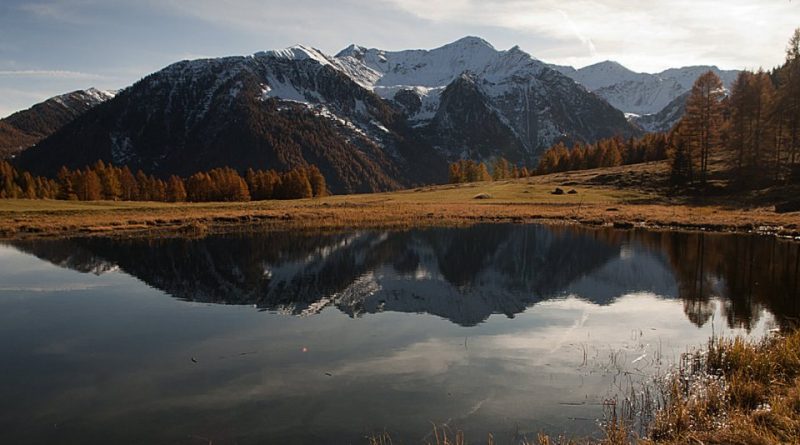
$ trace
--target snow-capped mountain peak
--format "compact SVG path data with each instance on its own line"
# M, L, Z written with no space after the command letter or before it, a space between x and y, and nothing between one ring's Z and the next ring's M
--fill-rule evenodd
M595 90L613 85L621 82L636 81L640 81L648 75L637 73L614 61L603 61L577 70L577 74L573 77L577 82L583 85L588 89Z
M364 47L354 44L352 44L345 48L335 55L336 58L352 57L357 58L361 58L365 54L368 49Z
M482 77L505 77L520 69L537 71L545 65L523 51L517 46L507 51L499 51L486 41L478 37L469 36L431 50L386 51L374 48L369 49L353 44L339 52L336 57L340 64L349 67L349 71L367 68L380 76L372 86L377 87L408 86L418 86L432 88L445 86L467 71Z
M91 87L83 91L84 94L93 100L92 105L103 102L112 98L116 95L117 91L113 90L101 90Z
M500 51L480 37L468 36L430 50L389 51L352 44L338 53L334 63L354 80L387 100L400 104L415 127L425 127L432 124L431 131L456 131L453 125L465 112L463 107L475 107L470 119L488 119L497 123L497 131L511 133L516 142L506 142L505 145L518 147L510 150L521 150L523 154L507 155L517 159L534 158L539 149L549 145L556 139L563 137L591 140L594 136L578 136L574 128L583 126L578 118L571 123L572 118L555 111L562 107L573 110L580 103L592 103L596 113L614 122L615 129L607 133L627 132L622 113L612 119L608 113L615 111L575 84L517 46ZM469 156L467 148L473 143L461 142L459 147L451 147L449 156ZM448 95L447 106L442 105L447 90L459 93ZM469 126L480 124L477 120L459 124ZM565 99L570 103L551 106Z
M700 75L710 70L720 76L728 89L738 74L736 70L721 70L715 66L694 66L670 69L657 73L641 73L635 72L614 61L605 61L578 69L563 66L551 65L552 68L564 74L608 101L612 105L625 113L643 116L659 113L688 91Z
M446 44L441 48L453 48L462 50L467 49L478 47L484 47L490 49L495 50L494 46L487 41L479 37L475 36L465 36L453 42Z

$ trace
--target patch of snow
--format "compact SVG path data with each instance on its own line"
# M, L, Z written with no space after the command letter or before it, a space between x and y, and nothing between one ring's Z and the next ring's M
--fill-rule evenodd
M279 80L275 77L269 77L266 84L262 84L262 100L266 100L266 98L272 97L283 100L296 102L304 104L318 103L323 101L317 92L306 89L301 90L289 82Z
M380 130L386 133L390 133L390 130L376 120L371 120L370 123Z
M101 90L91 87L83 92L97 103L103 102L113 98L116 94L116 91L106 90Z
M262 55L291 60L313 60L323 65L332 65L331 61L327 56L317 49L300 45L296 45L291 47L283 49L273 50L257 53L256 56Z

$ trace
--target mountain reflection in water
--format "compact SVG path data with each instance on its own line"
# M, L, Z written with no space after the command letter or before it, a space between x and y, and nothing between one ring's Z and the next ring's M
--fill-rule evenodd
M692 233L629 231L529 225L480 225L459 229L436 228L401 231L363 231L330 234L274 233L213 236L201 239L108 239L98 238L10 242L16 248L57 265L84 272L100 273L118 269L181 300L225 304L255 305L259 309L297 315L314 314L331 305L354 317L384 311L434 314L463 326L475 326L497 312L511 317L544 300L573 296L604 306L625 295L644 292L683 302L685 315L697 326L704 326L713 314L712 299L720 299L728 327L750 329L765 308L783 327L795 323L800 315L799 289L800 244L770 237Z

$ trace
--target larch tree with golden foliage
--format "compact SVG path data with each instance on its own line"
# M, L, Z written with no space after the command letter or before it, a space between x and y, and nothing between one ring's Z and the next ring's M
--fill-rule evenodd
M699 178L701 183L707 183L709 161L712 153L719 149L722 118L722 106L721 102L725 96L725 90L721 80L713 71L708 71L700 76L693 85L687 100L686 111L683 118L685 135L689 150L690 162L698 162Z

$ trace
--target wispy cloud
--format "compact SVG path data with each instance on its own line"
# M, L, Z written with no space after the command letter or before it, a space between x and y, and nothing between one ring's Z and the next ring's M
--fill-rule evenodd
M46 78L69 79L104 79L107 77L97 74L80 72L65 70L0 70L0 77L33 77Z
M639 70L660 70L674 65L715 64L732 68L765 66L770 67L781 62L785 42L800 21L800 3L787 0L769 0L758 2L751 0L673 0L669 1L587 0L431 0L345 0L334 2L319 0L295 0L291 8L277 0L160 0L157 7L184 17L198 18L233 30L290 42L326 45L332 42L343 43L363 38L376 43L391 42L389 50L407 44L429 47L444 43L456 34L478 34L490 41L518 44L538 57L548 61L584 65L606 59L617 60ZM509 42L512 36L520 41Z
M425 0L382 0L393 7L421 18L443 24L456 23L466 26L495 26L524 33L532 38L543 37L577 43L572 46L559 45L536 51L539 57L567 59L587 63L601 58L616 59L646 69L659 65L713 63L740 66L771 66L778 63L785 43L800 18L800 4L786 0L755 2L751 0L677 0L665 2L618 0L578 0L569 2L554 0L447 0L432 2Z

